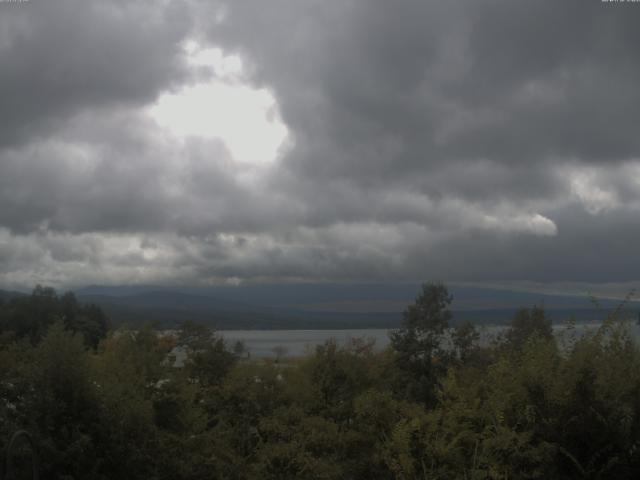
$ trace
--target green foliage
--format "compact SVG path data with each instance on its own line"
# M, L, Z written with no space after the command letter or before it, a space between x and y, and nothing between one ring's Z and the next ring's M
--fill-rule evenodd
M211 328L185 321L180 328L178 336L178 344L186 350L187 359L184 366L188 376L206 388L219 384L234 365L237 359L236 354L228 351L223 339L215 334Z
M341 464L340 437L338 426L329 419L315 415L308 415L298 406L277 409L259 422L260 441L256 451L256 461L252 468L252 478L261 479L300 478L343 478L343 469Z
M391 344L395 354L395 362L400 374L396 383L396 388L407 398L433 405L436 399L435 395L438 379L446 369L446 357L450 354L443 349L444 338L452 316L449 307L453 299L444 285L439 283L428 283L423 285L421 293L416 299L414 303L405 310L401 328L391 334Z
M532 335L536 335L546 340L551 340L553 337L553 331L551 322L546 316L543 308L536 306L532 308L521 308L515 315L506 334L507 341L513 348L522 348L525 343Z
M480 338L480 334L474 325L470 322L466 322L457 326L453 329L451 341L454 352L461 362L465 362L475 351Z
M361 341L354 341L345 348L340 348L334 340L329 340L323 345L317 347L315 355L309 359L304 368L308 369L311 382L317 401L317 409L323 412L339 421L349 414L353 399L372 384L369 365L372 357L372 344Z
M80 304L72 292L68 292L59 297L54 289L37 285L30 296L12 298L5 302L0 304L0 338L6 341L25 338L35 344L41 340L51 325L58 321L62 322L66 329L82 334L85 343L93 348L97 347L99 342L106 337L109 325L108 319L98 306Z
M565 342L554 339L542 308L519 311L508 333L489 346L478 345L478 332L469 324L448 330L450 297L443 286L431 283L405 313L405 324L386 351L375 351L371 342L357 339L344 346L330 340L302 359L243 359L228 350L222 339L208 329L187 323L176 335L162 335L148 327L137 330L121 329L111 333L94 349L82 328L73 327L59 315L58 302L75 309L73 298L62 301L49 291L38 291L37 298L15 308L24 314L28 306L40 314L58 312L48 320L31 323L0 345L0 439L6 440L13 431L23 427L33 433L41 455L41 478L102 480L118 478L168 480L243 479L539 479L635 479L640 471L640 350L628 327L615 314L598 328L581 335L570 329ZM176 368L170 357L178 346L187 353L183 368Z

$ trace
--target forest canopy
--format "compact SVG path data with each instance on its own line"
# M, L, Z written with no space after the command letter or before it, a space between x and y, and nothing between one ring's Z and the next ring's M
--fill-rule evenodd
M640 462L640 351L630 329L617 312L605 317L597 329L580 334L570 323L555 336L542 307L524 308L516 314L509 329L489 341L481 342L474 325L466 324L451 328L450 295L444 284L425 284L418 298L405 310L403 326L392 334L390 347L381 351L364 338L342 346L330 340L303 358L252 359L209 329L187 323L173 336L149 328L108 330L108 321L97 308L78 304L72 295L58 296L53 290L39 287L31 295L6 301L0 306L0 441L4 442L17 429L27 429L33 436L40 455L41 478L54 479L429 479L637 478ZM174 354L177 344L186 350L186 362L177 369Z

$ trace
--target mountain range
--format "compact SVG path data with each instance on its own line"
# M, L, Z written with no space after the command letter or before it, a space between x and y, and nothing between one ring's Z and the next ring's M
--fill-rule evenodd
M98 304L109 316L115 325L149 323L164 328L174 327L186 319L210 325L218 329L262 329L393 328L400 325L404 309L413 302L419 291L419 285L407 283L377 284L267 284L201 287L113 286L90 286L74 289L75 294L81 302ZM551 319L557 323L573 318L577 321L594 321L602 319L622 302L615 299L601 299L596 302L586 296L549 294L473 286L451 285L449 289L453 296L453 324L467 320L477 324L507 324L518 309L535 305L543 306ZM637 301L625 304L625 311L629 317L637 318L640 305ZM0 290L0 299L23 294Z
M419 285L407 283L377 284L270 284L200 287L91 286L77 289L76 294L81 301L99 304L109 314L115 323L130 323L149 322L164 326L171 326L184 320L192 320L208 324L220 329L329 328L393 328L400 324L403 310L413 302L419 291ZM604 318L606 314L621 303L616 299L599 299L596 303L585 295L555 295L532 292L470 286L453 285L449 287L454 299L452 306L454 322L469 321L480 324L506 324L518 309L535 305L543 306L553 322L562 322L572 317L579 321L592 321ZM636 317L640 306L639 302L630 302L625 306L629 316Z

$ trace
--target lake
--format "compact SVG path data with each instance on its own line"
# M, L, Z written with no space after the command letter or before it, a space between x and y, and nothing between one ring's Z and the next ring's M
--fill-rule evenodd
M312 351L315 347L332 338L340 345L345 345L353 338L361 338L374 339L376 349L384 349L389 343L389 334L392 329L348 329L344 330L226 330L217 332L223 337L231 348L236 341L244 342L246 349L253 357L266 357L275 356L274 348L282 347L285 356L300 356ZM506 328L502 326L484 326L479 328L482 341L486 342ZM576 331L581 332L596 328L600 324L589 323L576 325ZM631 326L636 338L640 337L640 328L637 324ZM558 334L567 328L563 325L554 325L554 329Z
M354 329L350 330L227 330L218 332L231 347L237 341L244 342L246 349L253 356L266 357L275 355L273 349L277 347L285 348L285 356L300 356L312 351L317 346L334 337L338 344L345 345L351 338L369 338L374 339L376 348L382 349L389 344L389 329Z

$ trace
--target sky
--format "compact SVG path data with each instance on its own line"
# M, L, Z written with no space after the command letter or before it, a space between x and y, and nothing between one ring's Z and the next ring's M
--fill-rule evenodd
M251 282L331 282L439 280L480 284L559 286L593 285L629 287L640 281L640 2L585 0L397 0L244 0L214 1L180 0L0 0L0 287L15 288L35 285L140 284L206 285Z

